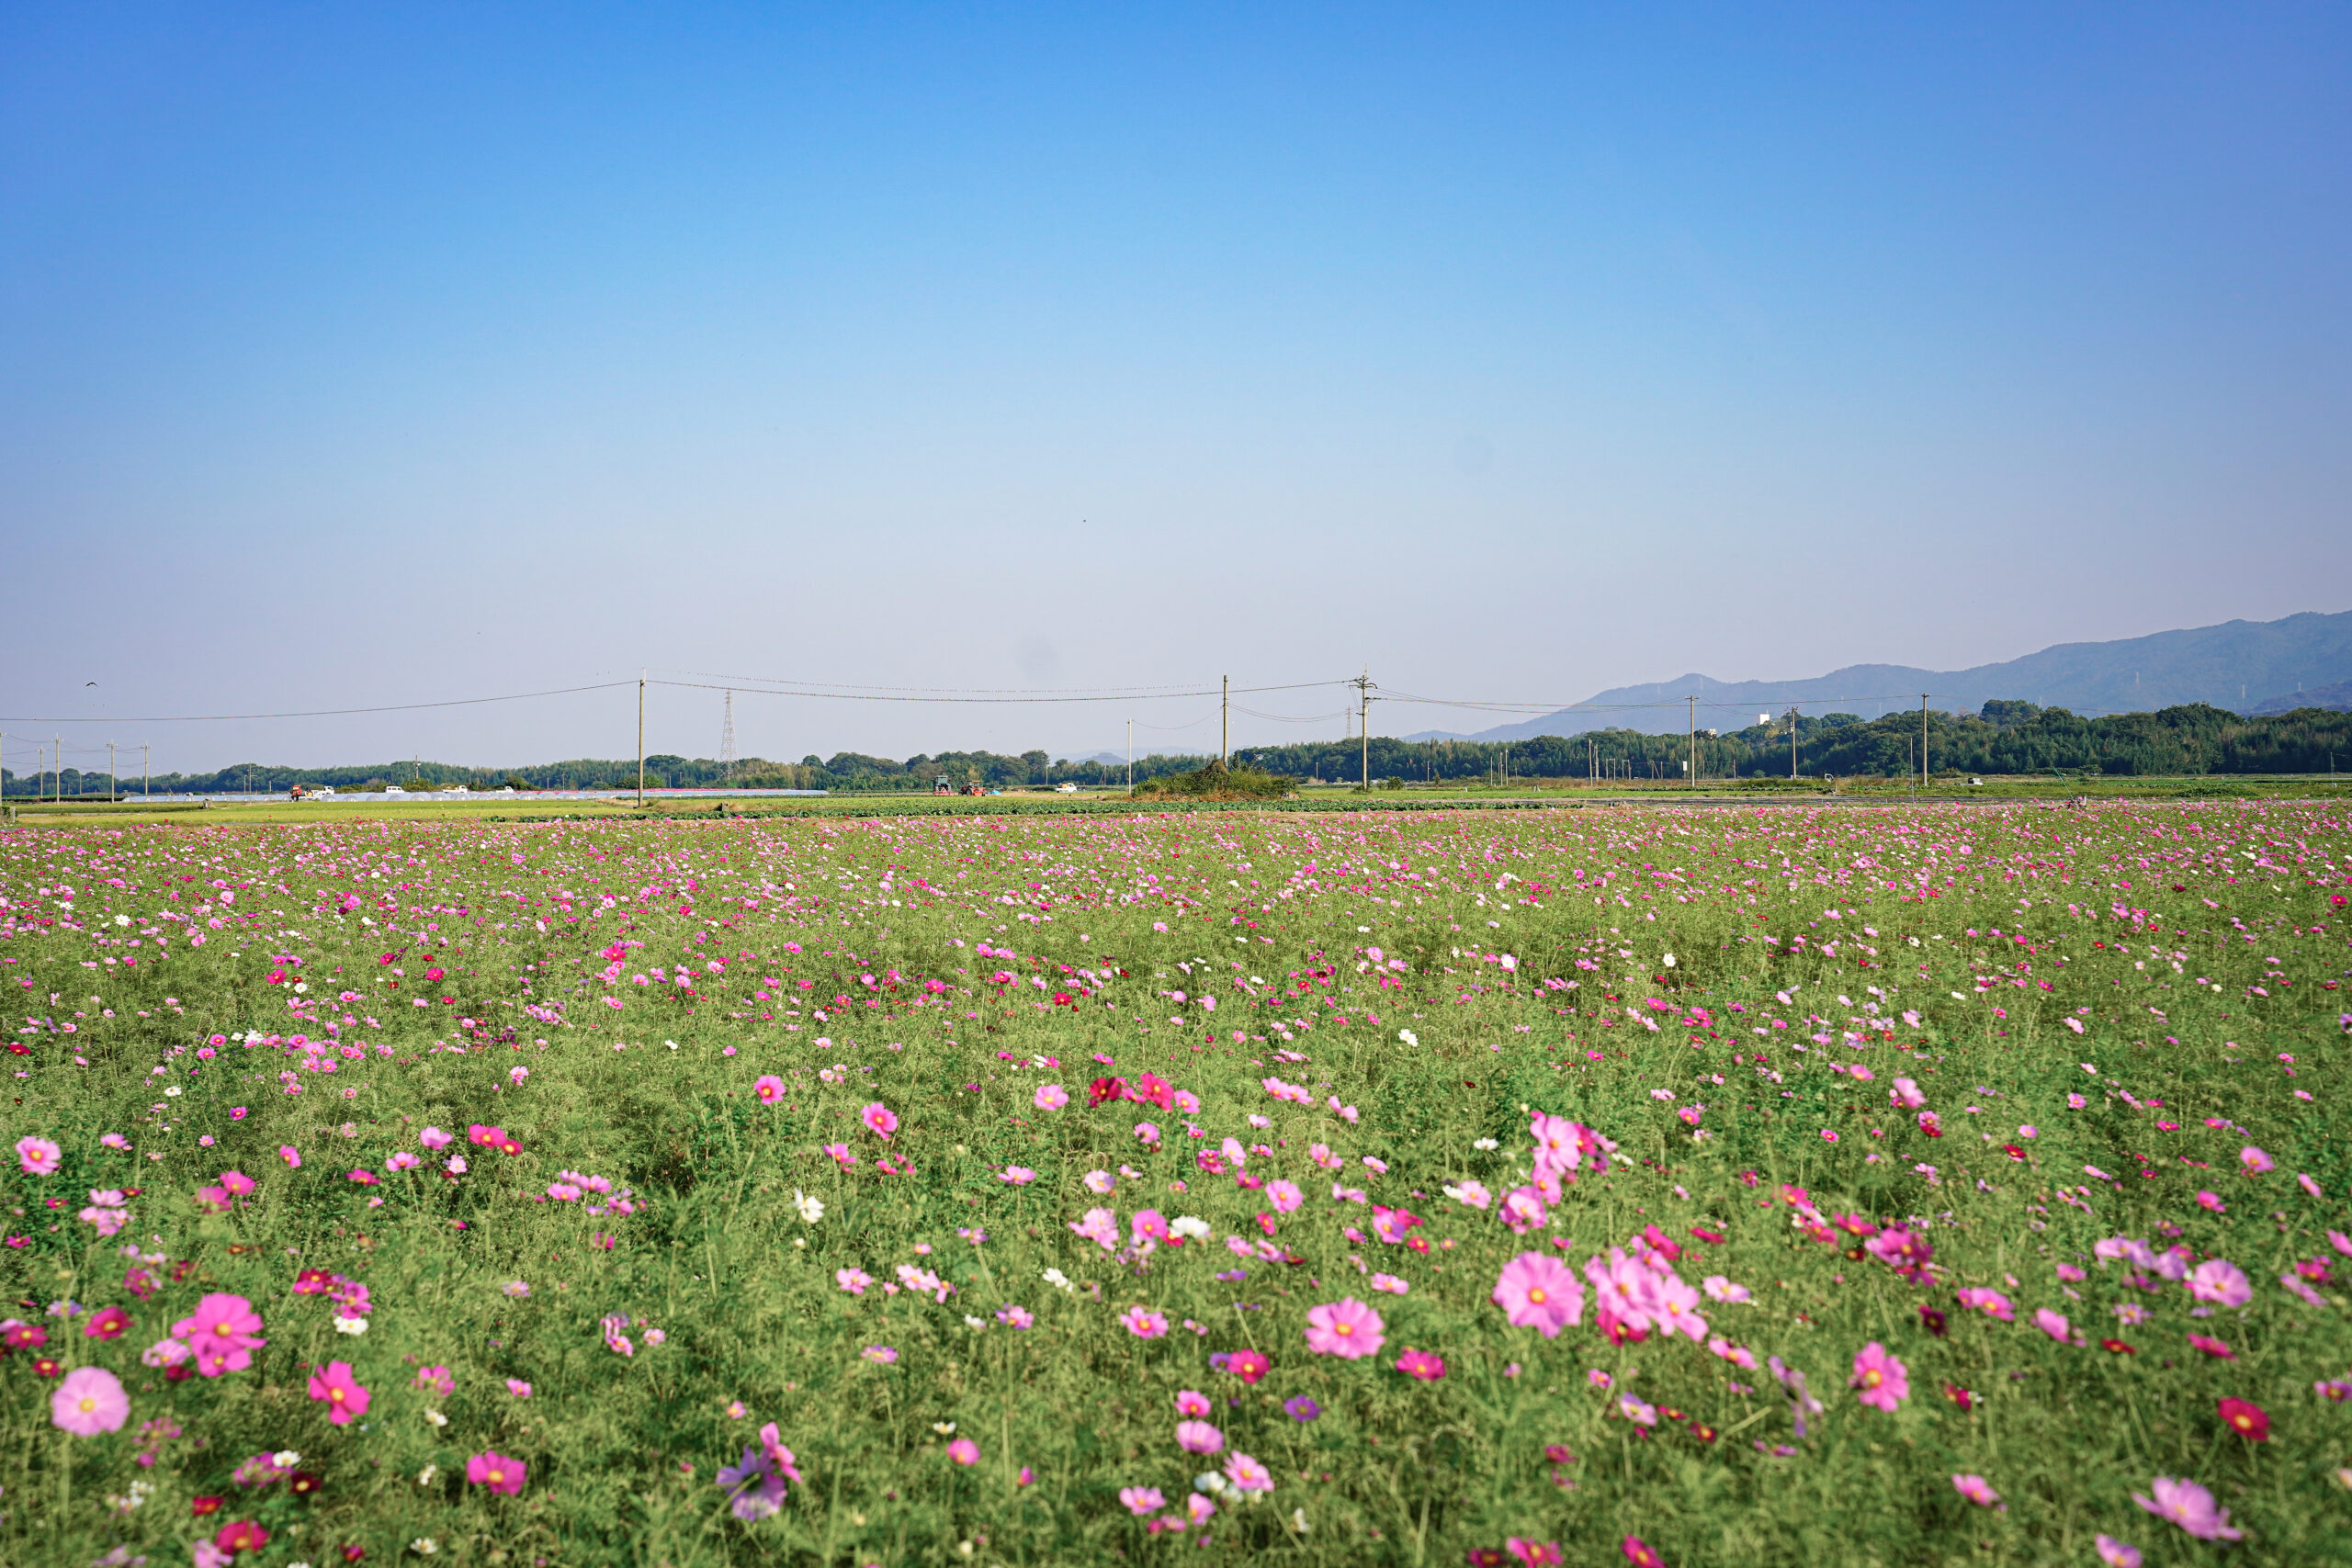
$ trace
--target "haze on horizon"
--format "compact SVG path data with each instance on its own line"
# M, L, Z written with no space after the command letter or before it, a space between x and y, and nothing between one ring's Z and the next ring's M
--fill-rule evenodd
M1354 675L1419 694L1559 703L1696 669L1727 681L1805 676L1871 660L1952 670L2075 642L2346 606L2352 487L2352 13L2342 6L1581 11L1547 7L822 8L17 6L0 17L0 531L10 603L0 703L9 767L30 766L9 715L86 715L69 740L153 744L156 769L426 758L491 765L630 752L635 693L286 724L138 725L129 716L341 708L709 672L885 687L1261 686ZM742 754L1117 749L1215 748L1215 702L989 708L741 697ZM648 750L715 755L718 693L659 692ZM1485 728L1490 716L1376 708L1377 732ZM1249 699L1266 713L1337 716L1337 685ZM1340 734L1240 716L1236 745Z

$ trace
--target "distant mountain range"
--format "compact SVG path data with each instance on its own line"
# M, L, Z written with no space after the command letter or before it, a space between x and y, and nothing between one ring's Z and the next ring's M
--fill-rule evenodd
M1614 727L1651 733L1680 733L1688 721L1687 697L1697 696L1699 727L1735 729L1795 705L1814 715L1840 710L1868 717L1919 705L1921 692L1938 710L1975 712L1988 699L2018 699L2087 715L2154 710L2197 702L2251 715L2281 713L2304 705L2352 712L2352 613L2301 613L2268 623L2239 621L2109 642L2060 644L2013 660L1948 672L1886 664L1852 665L1807 680L1725 682L1694 672L1666 682L1611 689L1554 714L1468 734L1429 729L1405 739L1521 740L1542 735L1569 735Z

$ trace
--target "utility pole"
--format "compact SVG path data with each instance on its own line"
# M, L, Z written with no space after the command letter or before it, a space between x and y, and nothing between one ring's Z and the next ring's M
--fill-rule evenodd
M1126 784L1128 796L1132 798L1133 787L1133 720L1131 716L1126 720L1127 740L1127 774Z
M1362 787L1369 794L1369 751L1368 721L1369 692L1375 687L1368 680L1368 664L1363 675L1347 682L1359 685L1361 710L1359 728L1361 743Z
M1221 677L1221 726L1220 767L1227 767L1229 756L1229 676Z
M109 805L119 794L119 783L116 766L116 743L110 740L107 744L109 769Z
M1791 733L1791 780L1795 780L1798 775L1798 735L1797 731L1798 713L1797 707L1793 704L1790 711Z
M1694 792L1698 780L1695 741L1695 695L1687 699L1690 705L1688 713L1689 740L1688 784Z
M1921 699L1920 758L1920 786L1923 794L1928 787L1928 694L1923 694Z
M644 804L644 718L646 679L646 671L641 667L638 716L638 773L637 803L640 808Z
M142 742L142 801L151 797L151 773L150 758L151 745Z

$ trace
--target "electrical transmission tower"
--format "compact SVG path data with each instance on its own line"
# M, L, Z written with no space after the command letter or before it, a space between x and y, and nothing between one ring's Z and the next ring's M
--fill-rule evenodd
M719 759L722 781L732 782L737 759L735 733L732 716L732 690L724 693L724 715Z

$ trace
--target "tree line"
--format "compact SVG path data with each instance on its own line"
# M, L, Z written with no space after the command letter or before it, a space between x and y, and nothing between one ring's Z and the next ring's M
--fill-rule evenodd
M1928 766L1933 774L2183 775L2327 773L2352 765L2352 715L2311 708L2253 718L2201 704L2092 718L2015 700L1991 700L1975 714L1928 711L1925 716ZM732 764L662 753L644 760L649 788L794 788L859 794L929 790L944 778L951 789L1124 784L1126 764L1058 759L1033 750L1017 755L959 750L896 760L845 751L788 763L751 757ZM1510 742L1371 739L1370 769L1374 781L1469 782L1511 778L1680 780L1691 750L1688 738L1614 728ZM1793 765L1790 716L1735 731L1700 733L1696 752L1702 779L1783 776L1900 777L1917 769L1922 716L1915 711L1870 720L1844 713L1795 716ZM472 768L424 761L305 769L243 762L207 773L155 773L150 784L158 794L285 793L294 784L347 791L400 788L634 789L636 761L578 759L510 769ZM1309 781L1357 783L1363 771L1362 741L1346 740L1238 749L1233 764ZM104 794L107 775L66 767L61 775L0 772L0 787L9 795ZM1135 760L1136 782L1193 771L1208 757L1162 754Z

